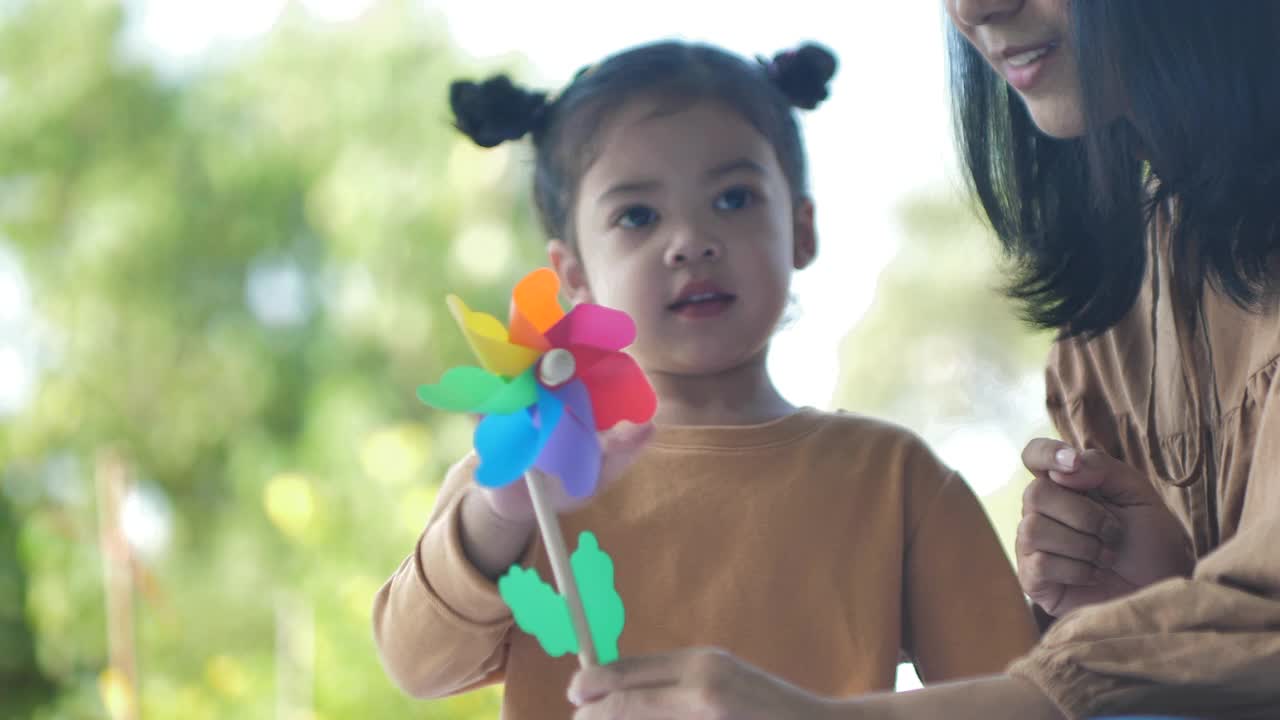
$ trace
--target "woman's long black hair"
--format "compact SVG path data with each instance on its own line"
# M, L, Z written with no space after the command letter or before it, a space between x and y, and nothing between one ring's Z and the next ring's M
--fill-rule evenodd
M950 44L953 99L958 149L972 189L1014 266L1008 294L1022 301L1025 317L1037 326L1059 329L1064 336L1098 334L1118 322L1130 309L1141 286L1146 266L1146 229L1155 207L1173 200L1171 237L1175 285L1183 291L1199 292L1203 279L1247 309L1257 309L1280 285L1268 262L1280 244L1280 1L1128 0L1071 0L1071 40L1077 60L1087 132L1081 139L1053 139L1039 132L1019 97L953 27Z

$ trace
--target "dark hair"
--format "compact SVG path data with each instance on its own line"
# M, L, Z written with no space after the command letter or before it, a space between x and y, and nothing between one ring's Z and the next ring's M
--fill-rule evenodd
M1147 269L1147 229L1157 207L1173 200L1170 233L1173 276L1177 291L1199 293L1205 279L1245 309L1255 309L1280 283L1266 265L1280 238L1280 1L1210 3L1199 0L1163 0L1159 4L1122 0L1074 0L1070 5L1072 38L1081 86L1086 135L1075 139L1053 139L1040 134L1021 100L953 26L950 45L952 86L958 148L970 185L1015 268L1008 294L1022 301L1026 318L1038 326L1059 329L1064 336L1095 335L1116 324L1133 305Z
M794 197L808 195L806 162L802 139L792 107L811 109L827 97L827 85L837 66L832 52L813 43L776 55L772 61L749 61L712 46L671 41L651 44L623 51L582 70L553 101L545 93L521 89L502 74L480 83L460 81L451 84L450 97L456 127L482 146L489 147L531 133L536 150L534 196L547 236L574 242L571 215L579 179L593 159L591 140L610 115L632 97L650 94L679 101L718 100L737 112L773 145Z

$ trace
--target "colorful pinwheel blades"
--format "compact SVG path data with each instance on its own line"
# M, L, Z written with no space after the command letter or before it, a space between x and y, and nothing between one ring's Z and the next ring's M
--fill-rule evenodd
M418 396L424 403L440 409L484 414L475 436L475 447L480 459L476 481L491 487L501 487L518 479L532 466L559 478L570 495L583 498L595 490L601 459L596 432L612 427L621 421L648 422L656 408L656 396L638 364L622 350L635 340L635 323L623 312L584 302L565 314L557 300L559 281L552 270L543 268L528 274L514 289L506 328L493 316L471 310L460 299L450 296L449 306L482 367L452 368L438 384L419 387Z

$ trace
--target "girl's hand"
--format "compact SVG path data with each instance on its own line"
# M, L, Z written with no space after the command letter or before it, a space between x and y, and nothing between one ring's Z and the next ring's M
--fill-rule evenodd
M569 687L569 698L578 708L574 720L889 720L1066 720L1051 700L1029 682L1007 676L968 679L905 693L879 693L841 700L817 697L717 650L700 649L646 657L625 658L605 666L593 666L578 671Z
M1016 542L1018 576L1023 589L1046 613L1059 617L1079 607L1120 597L1164 578L1189 575L1196 564L1189 534L1141 472L1097 450L1080 451L1056 440L1040 439L1030 441L1023 453L1023 464L1036 476L1023 495L1023 509Z
M584 668L574 678L569 689L569 700L579 707L574 720L718 719L749 720L822 720L832 716L833 706L830 702L765 673L721 651L710 649L696 649L664 655L621 659L609 665Z

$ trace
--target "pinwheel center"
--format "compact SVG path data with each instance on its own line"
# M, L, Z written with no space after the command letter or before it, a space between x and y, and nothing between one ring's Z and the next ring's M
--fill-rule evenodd
M553 348L543 355L539 365L538 376L542 383L548 387L554 388L569 382L573 377L576 370L576 364L573 356L568 350L561 348Z

